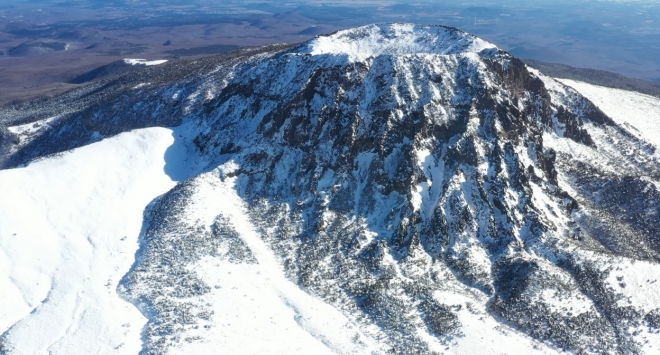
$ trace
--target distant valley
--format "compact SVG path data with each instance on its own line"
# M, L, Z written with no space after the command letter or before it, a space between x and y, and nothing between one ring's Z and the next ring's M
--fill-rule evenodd
M549 4L519 3L514 0L497 5L477 2L430 3L420 2L399 3L395 1L361 2L338 0L330 4L321 1L280 3L270 2L234 1L221 3L205 0L190 2L170 0L155 4L144 1L115 1L111 3L94 1L10 1L0 5L0 107L42 97L50 97L77 87L83 82L120 73L110 64L128 58L155 60L195 59L246 47L277 43L300 43L317 35L369 23L398 21L449 25L466 30L490 41L520 58L613 72L623 76L647 81L634 84L635 88L658 86L648 82L660 80L660 48L655 39L660 33L660 4L650 4L602 2L580 3L560 1ZM627 17L616 16L617 12L631 14ZM611 84L617 87L629 87L630 81L623 85Z

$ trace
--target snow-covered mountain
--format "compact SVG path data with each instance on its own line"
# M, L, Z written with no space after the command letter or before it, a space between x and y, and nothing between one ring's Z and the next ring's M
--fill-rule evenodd
M660 148L648 130L659 127L658 99L638 95L621 101L622 94L549 78L489 43L453 28L400 24L366 26L319 37L301 45L251 49L182 65L174 61L76 91L58 98L0 112L4 171L0 171L2 198L0 222L0 287L12 291L0 296L0 354L89 353L90 343L101 353L187 354L223 350L228 353L471 354L478 352L521 353L654 353L660 346ZM125 254L135 251L129 270ZM585 91L597 105L570 87ZM132 303L142 316L125 308ZM175 126L169 134L158 126ZM42 242L52 246L33 249Z

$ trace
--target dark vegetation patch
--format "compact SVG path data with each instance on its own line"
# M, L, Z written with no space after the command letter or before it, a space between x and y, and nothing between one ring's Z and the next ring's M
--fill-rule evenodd
M62 51L66 49L67 44L60 42L27 42L19 45L8 50L7 53L8 55L17 57L22 56L36 55L52 51Z
M69 83L74 84L81 84L89 82L103 77L123 74L129 72L139 70L147 67L144 65L136 65L126 64L123 60L119 60L103 66L96 68L92 70L79 75L68 81Z
M122 47L118 48L114 48L104 52L102 54L106 56L120 56L133 55L141 53L149 49L149 46L145 45L132 45L130 46Z
M236 45L227 45L219 44L217 45L212 45L199 47L171 50L164 52L171 55L189 56L196 55L217 54L229 52L235 50L240 47Z

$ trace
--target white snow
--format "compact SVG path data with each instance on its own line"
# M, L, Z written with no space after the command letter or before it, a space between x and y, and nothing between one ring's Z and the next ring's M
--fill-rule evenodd
M126 133L56 156L34 162L23 168L0 171L0 304L0 333L4 333L12 354L95 354L138 353L142 346L140 333L146 320L134 306L119 298L115 288L133 263L143 219L143 211L149 202L176 185L164 172L165 153L173 142L172 130L162 128L149 128Z
M422 209L422 215L425 219L430 220L436 207L441 199L442 189L441 183L444 177L444 160L434 158L431 151L425 149L415 150L417 157L417 165L422 171L427 180L418 184L415 191L411 194L411 201L416 210Z
M127 58L123 60L126 64L135 65L144 65L148 66L159 65L167 62L169 60L155 60L149 61L145 59L131 59Z
M347 55L350 61L362 61L370 57L376 57L380 55L414 55L426 53L443 54L453 54L463 52L479 52L485 49L496 49L495 45L465 33L460 32L456 34L459 38L453 37L449 30L443 27L435 26L429 26L401 23L393 24L375 24L341 31L328 36L320 36L308 42L302 52L314 55L330 54L337 55Z
M117 284L133 264L145 208L149 202L173 187L176 183L164 172L175 168L166 168L165 156L177 156L168 150L182 149L173 144L173 131L162 128L150 128L126 133L56 156L37 161L23 168L0 171L0 286L0 333L5 333L9 354L138 354L142 347L141 332L147 320L133 305L119 298L116 292ZM236 193L233 178L218 184L218 177L237 167L235 163L229 162L215 172L204 175L190 217L210 225L219 213L229 218L257 259L259 264L236 264L208 257L192 267L209 285L218 286L200 300L214 305L213 327L189 331L181 347L172 349L173 354L208 353L221 349L229 353L252 354L278 353L295 354L367 353L379 348L340 312L321 300L307 294L287 279L274 256L255 231L247 217L246 207Z
M646 313L658 308L660 304L660 265L645 261L638 261L626 259L621 259L619 263L614 264L613 269L610 273L607 280L611 287L623 296L616 304L621 307L632 306Z
M214 288L197 302L213 305L213 323L210 327L187 331L183 337L196 340L181 343L181 347L172 349L172 354L197 354L212 353L217 348L228 354L325 354L370 353L374 348L368 338L342 314L335 308L306 293L286 278L282 269L272 252L257 233L248 217L247 207L235 190L236 177L221 179L225 172L235 169L235 162L228 162L216 171L201 175L196 181L195 204L187 212L187 219L200 221L209 226L218 214L228 219L256 258L258 264L233 263L208 256L192 267L205 282ZM354 339L360 339L362 344L355 343Z
M8 127L7 128L9 131L20 136L25 135L33 134L43 129L48 127L57 120L61 116L54 116L38 121L16 126Z
M660 98L658 98L636 92L603 87L577 81L566 79L555 79L573 88L591 101L618 124L622 125L632 133L654 145L660 149Z
M561 353L547 346L500 323L489 314L483 301L461 294L455 290L449 291L435 291L434 298L440 303L453 307L462 325L461 330L463 336L455 337L452 341L449 353L470 355L475 354L556 354ZM504 339L507 344L502 344Z
M132 88L134 90L136 90L147 86L151 84L152 83L141 83L137 85Z

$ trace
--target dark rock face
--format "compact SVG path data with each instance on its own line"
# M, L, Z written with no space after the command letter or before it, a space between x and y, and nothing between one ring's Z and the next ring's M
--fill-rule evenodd
M555 348L576 353L642 353L641 332L657 328L658 312L632 302L635 297L611 278L632 269L628 260L649 263L658 261L660 214L658 187L660 168L653 147L635 138L578 93L525 66L520 60L454 28L395 24L369 26L322 37L294 48L239 59L223 74L228 78L216 95L184 111L181 101L164 99L150 103L122 91L106 100L114 105L85 109L64 123L73 135L92 125L104 135L116 133L116 127L178 123L185 116L193 159L204 163L203 173L172 190L145 213L146 229L138 263L123 282L122 293L149 315L145 352L162 353L175 344L189 326L210 322L205 306L184 303L188 297L204 297L209 287L188 268L206 254L248 264L256 260L228 219L219 212L213 225L192 227L184 221L188 204L201 198L194 184L230 183L249 208L249 217L259 236L277 256L290 280L338 309L363 329L377 329L383 351L400 354L433 353L431 343L422 333L445 345L466 334L465 314L486 316ZM154 89L151 95L191 94L199 83L182 81L173 89ZM473 301L458 306L442 296L448 292L469 295ZM200 322L183 323L171 309L183 309ZM483 313L471 304L483 304ZM172 251L163 245L178 245ZM171 274L187 275L180 280Z
M577 201L558 186L557 151L544 146L543 134L560 135L590 150L598 147L586 126L615 127L613 122L588 101L574 94L570 101L553 97L540 76L530 73L520 61L494 49L472 54L425 56L382 55L353 61L332 54L311 56L293 50L240 72L206 108L211 128L194 139L202 155L213 157L231 152L232 160L240 162L240 170L233 174L252 209L252 218L281 257L291 280L347 312L354 307L386 333L394 353L413 353L430 351L412 331L422 325L441 338L460 332L460 322L451 308L433 299L433 291L443 288L424 272L404 283L395 271L412 264L430 272L433 262L442 262L461 283L490 296L489 311L525 332L565 350L585 352L637 351L637 345L619 323L622 319L639 325L642 315L612 305L615 297L605 284L606 273L595 267L587 268L579 255L568 253L563 235L585 233L574 223L559 222L581 209ZM595 304L585 313L560 312L537 298L542 289L569 299L588 299ZM545 195L555 207L549 212L533 198L535 193ZM410 304L418 304L419 318L402 318ZM274 232L266 230L274 220L289 226ZM387 295L391 289L398 289L407 301ZM556 273L568 275L565 279L556 279ZM622 250L609 249L622 256Z

